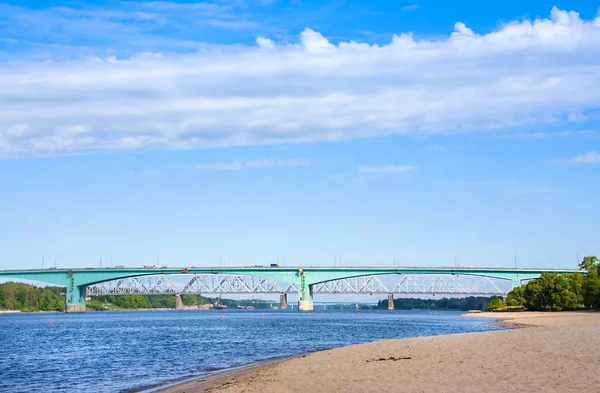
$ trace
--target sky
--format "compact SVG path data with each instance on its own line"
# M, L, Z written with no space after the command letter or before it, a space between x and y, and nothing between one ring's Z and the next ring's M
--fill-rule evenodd
M498 4L470 1L238 1L207 2L35 1L0 3L0 269L57 267L138 266L155 263L172 266L250 265L254 264L392 266L451 266L455 264L486 267L575 267L579 257L599 254L600 225L600 1L506 1Z

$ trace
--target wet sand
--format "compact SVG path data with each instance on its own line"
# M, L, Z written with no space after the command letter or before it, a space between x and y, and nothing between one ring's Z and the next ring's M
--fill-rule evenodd
M188 382L161 390L165 393L183 393L226 392L230 393L287 392L537 392L600 392L600 313L583 312L549 313L520 312L516 313L496 313L466 314L465 317L501 319L502 323L528 327L522 329L381 341L318 352L299 357L241 369Z

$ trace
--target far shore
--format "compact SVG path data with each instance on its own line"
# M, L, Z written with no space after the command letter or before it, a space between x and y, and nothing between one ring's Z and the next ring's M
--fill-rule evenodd
M344 392L540 392L585 392L600 391L600 381L598 353L600 349L600 313L588 312L516 312L464 314L465 318L488 318L501 324L524 328L497 331L378 341L317 352L294 358L246 367L171 386L158 391L165 393L213 393Z

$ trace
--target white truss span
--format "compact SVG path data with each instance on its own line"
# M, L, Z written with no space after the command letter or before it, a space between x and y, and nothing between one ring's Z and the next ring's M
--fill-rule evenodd
M313 293L324 293L328 294L341 293L364 294L387 293L391 293L377 276L366 276L364 277L360 277L337 280L315 285L313 289Z
M168 275L144 276L116 280L93 285L87 288L87 295L92 296L106 295L161 294L260 294L297 293L298 290L294 284L280 283L272 279L252 276L215 274L200 274L183 276L189 281L175 285ZM424 275L401 275L398 283L394 285L385 285L378 276L370 276L342 279L314 285L313 294L396 294L429 295L435 294L448 295L465 295L504 296L508 291L501 290L491 278L483 277L444 275L434 276Z

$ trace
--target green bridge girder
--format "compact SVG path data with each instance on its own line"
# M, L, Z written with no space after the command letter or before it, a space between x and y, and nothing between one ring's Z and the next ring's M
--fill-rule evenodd
M444 274L482 276L499 279L510 280L512 288L520 286L522 281L537 278L544 272L564 274L579 273L578 269L509 268L434 267L211 267L163 268L85 268L63 269L29 270L8 270L0 271L0 278L13 278L30 280L53 284L67 288L66 297L67 308L65 312L85 312L86 286L98 283L131 277L162 274L226 274L258 276L295 284L299 291L299 309L312 310L312 303L313 285L325 282L347 278L371 275L394 274Z

